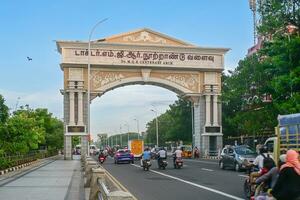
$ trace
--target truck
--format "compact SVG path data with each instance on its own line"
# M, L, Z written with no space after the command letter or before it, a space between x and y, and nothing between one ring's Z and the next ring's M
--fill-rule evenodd
M276 162L277 161L278 161L280 155L285 153L288 149L293 149L299 152L300 150L300 113L296 113L296 114L283 115L279 115L278 118L278 124L275 128L275 137L268 138L264 143L268 150L272 155Z
M130 140L128 143L128 148L134 156L136 158L140 158L142 156L144 149L144 141L139 139L133 139L135 140Z

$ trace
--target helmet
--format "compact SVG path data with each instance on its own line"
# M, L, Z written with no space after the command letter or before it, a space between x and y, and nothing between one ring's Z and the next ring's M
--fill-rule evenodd
M267 147L264 145L262 145L259 149L259 153L261 154L269 152L267 150Z

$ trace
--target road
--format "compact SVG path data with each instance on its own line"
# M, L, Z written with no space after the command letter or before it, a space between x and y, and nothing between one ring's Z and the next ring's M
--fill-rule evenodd
M152 165L149 171L143 171L138 160L133 164L120 164L116 165L110 157L102 166L129 190L133 195L142 200L166 200L170 199L174 200L179 199L223 200L235 199L239 200L244 199L243 192L243 183L246 175L242 172L239 173L231 170L223 170L219 169L217 161L199 160L184 160L184 167L181 169L174 169L170 158L168 161L169 164L166 170L158 170L156 161L152 161Z

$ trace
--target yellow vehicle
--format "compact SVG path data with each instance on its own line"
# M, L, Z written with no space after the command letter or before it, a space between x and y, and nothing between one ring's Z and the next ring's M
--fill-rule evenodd
M185 158L192 158L192 146L188 145L181 145L180 147L182 151L182 157Z
M290 149L293 149L299 152L300 150L300 113L296 113L298 114L283 115L279 115L278 118L278 125L275 129L276 137L272 137L267 139L265 143L265 145L267 148L269 152L273 154L273 158L277 161L279 160L279 156L285 152Z
M128 143L128 147L131 152L134 156L136 158L141 157L143 153L144 149L144 144L143 140L140 140L136 139L134 140L130 140Z

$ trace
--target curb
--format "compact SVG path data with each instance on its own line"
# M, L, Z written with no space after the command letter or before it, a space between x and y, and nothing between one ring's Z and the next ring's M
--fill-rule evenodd
M40 160L44 160L42 159L39 159L26 163L16 166L3 170L0 171L0 176L8 173L9 172L17 171L18 170L31 165L40 161ZM51 157L46 157L48 158L55 157L53 156L49 156ZM56 154L55 156L57 156Z
M3 170L0 171L0 175L3 175L9 172L11 172L21 169L30 165L38 161L36 160L34 161L23 164L13 167Z

